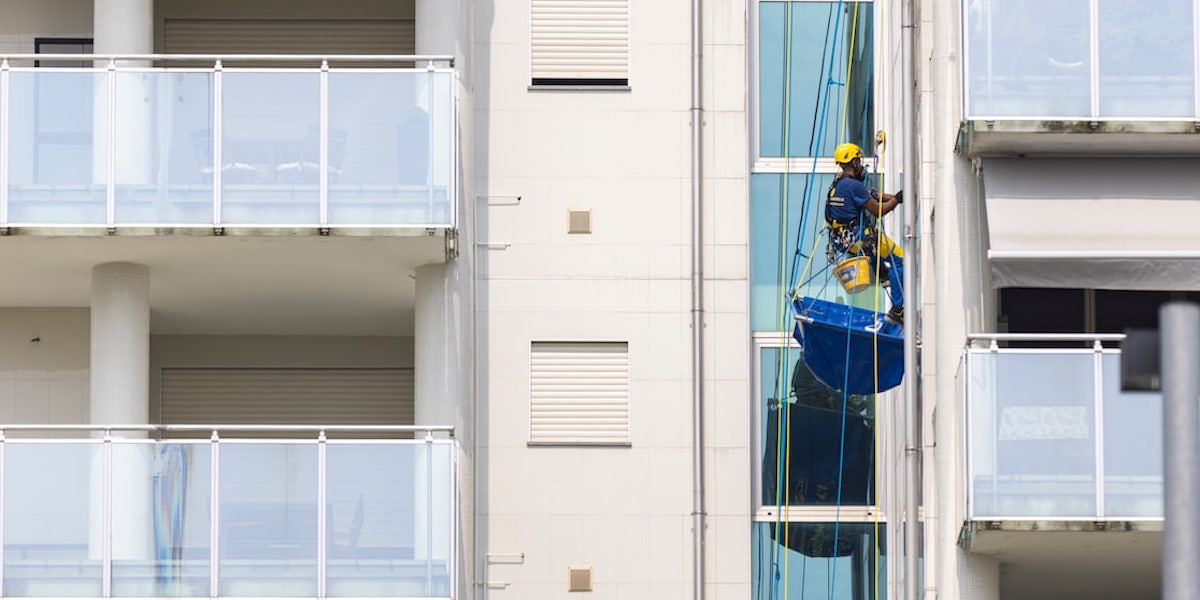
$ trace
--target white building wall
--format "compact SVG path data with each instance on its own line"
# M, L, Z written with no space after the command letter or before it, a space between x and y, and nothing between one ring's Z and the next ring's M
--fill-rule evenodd
M12 308L0 310L0 423L48 424L67 423L87 423L89 412L89 313L87 308Z
M92 0L44 0L37 2L6 2L3 6L3 17L0 21L0 53L33 53L35 49L35 40L40 37L87 37L91 36L93 17Z
M476 5L475 142L479 338L480 439L487 447L478 466L485 505L481 506L488 598L551 598L566 593L569 565L592 566L595 598L687 598L692 594L692 411L690 305L690 2L630 2L630 91L529 90L529 3ZM709 6L705 16L704 259L707 575L709 597L749 596L749 344L747 310L747 224L744 3ZM630 347L630 447L529 447L529 358L531 341L627 341ZM592 210L592 234L567 234L569 209Z
M917 107L920 126L919 174L921 190L921 329L923 353L921 371L925 530L925 596L988 600L1000 597L995 561L968 554L956 544L965 514L965 447L962 383L962 357L968 334L988 330L995 321L996 295L992 288L986 255L987 236L980 185L970 161L956 154L957 129L962 117L960 13L957 1L925 0L918 3L919 34L915 64L919 79Z

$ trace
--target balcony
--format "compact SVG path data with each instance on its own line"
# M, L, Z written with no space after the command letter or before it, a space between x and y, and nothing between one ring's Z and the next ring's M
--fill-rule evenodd
M1010 153L1078 154L1140 152L1190 154L1200 148L1200 137L1193 123L1200 121L1200 91L1197 86L1200 47L1190 0L1166 0L1152 14L1137 10L1127 2L1090 2L1086 0L1000 2L987 0L964 4L964 94L965 138L960 146L970 156Z
M1161 394L1121 392L1120 387L1120 350L1103 347L1102 340L1117 340L1121 336L1026 336L1016 335L981 336L975 343L988 342L988 347L970 347L966 349L967 477L968 518L975 521L1020 520L1150 521L1163 519ZM1032 348L1000 347L1000 342L1032 341L1044 347Z
M162 427L153 430L179 439L117 438L109 431L101 438L86 438L88 427L7 427L0 445L3 557L0 569L4 597L302 597L306 598L369 597L454 598L457 514L455 441L443 437L446 428L393 427L329 428L328 433L307 428L275 427L271 434L295 439L227 438L263 432L264 426L254 426L256 432L239 432L236 428ZM418 439L394 439L412 431Z
M455 74L447 57L178 56L94 57L80 65L79 55L0 56L0 233L16 228L79 228L110 232L118 228L142 228L161 234L188 227L222 231L227 228L345 230L448 229L455 227L457 170L456 155Z

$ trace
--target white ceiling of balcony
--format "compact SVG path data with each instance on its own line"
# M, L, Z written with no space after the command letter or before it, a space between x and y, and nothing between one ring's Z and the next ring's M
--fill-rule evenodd
M89 307L91 266L108 262L133 262L148 265L151 273L151 333L162 335L212 334L217 335L412 335L414 314L415 270L420 265L444 261L444 241L442 235L430 236L421 231L420 235L390 237L296 236L75 236L15 235L0 237L0 307Z

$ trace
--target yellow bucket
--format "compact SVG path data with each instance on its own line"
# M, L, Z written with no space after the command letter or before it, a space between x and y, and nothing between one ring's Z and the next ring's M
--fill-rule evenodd
M852 295L866 290L871 284L871 278L870 259L865 256L855 256L842 261L836 265L833 272L844 289Z

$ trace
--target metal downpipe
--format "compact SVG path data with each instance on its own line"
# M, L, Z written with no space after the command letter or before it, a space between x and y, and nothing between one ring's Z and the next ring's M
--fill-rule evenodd
M916 322L918 314L910 308L904 323L904 358L906 371L904 379L905 434L904 447L905 454L904 547L904 600L919 600L921 534L919 515L921 482L920 463L919 395L918 380L920 371L918 363ZM904 152L903 165L908 196L916 201L904 210L904 226L905 244L913 258L903 274L903 288L910 299L916 297L915 290L916 273L920 251L918 247L917 220L921 202L919 183L917 154L919 146L916 139L917 108L915 104L917 82L914 70L915 58L915 27L914 0L902 0L902 72L904 119Z
M703 409L703 305L702 286L703 282L702 247L702 90L701 86L702 0L692 0L691 73L691 104L690 108L691 126L691 302L693 425L693 594L694 600L704 600L705 566L704 460Z

